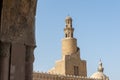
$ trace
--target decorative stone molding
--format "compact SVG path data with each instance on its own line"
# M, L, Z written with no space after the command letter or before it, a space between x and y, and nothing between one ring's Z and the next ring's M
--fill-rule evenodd
M33 63L34 61L34 54L33 53L35 46L28 46L27 44L26 49L26 62L28 62Z
M10 54L10 43L0 42L0 57L8 57Z

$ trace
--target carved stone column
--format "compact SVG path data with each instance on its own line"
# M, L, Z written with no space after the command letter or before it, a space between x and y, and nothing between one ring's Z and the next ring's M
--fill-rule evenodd
M9 80L9 66L10 52L10 44L8 43L4 43L0 42L0 80Z
M32 73L33 75L33 67L34 57L34 53L33 55L35 46L26 46L26 56L25 69L25 73L26 71L25 76L25 80L32 80L33 78Z

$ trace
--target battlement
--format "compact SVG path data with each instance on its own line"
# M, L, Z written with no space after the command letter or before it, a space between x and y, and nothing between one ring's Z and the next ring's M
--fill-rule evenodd
M33 80L102 80L100 79L91 78L87 77L81 76L67 75L55 74L44 72L33 72Z

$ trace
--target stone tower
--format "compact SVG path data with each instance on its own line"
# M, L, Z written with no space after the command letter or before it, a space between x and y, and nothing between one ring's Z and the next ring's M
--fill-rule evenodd
M35 21L36 3L37 3L36 0L0 0L0 80L32 80L33 66L34 56L33 52L36 45L35 42Z
M55 67L54 67L50 70L47 72L54 73L65 75L71 75L80 76L84 76L86 77L87 75L86 62L85 60L81 60L80 55L80 49L81 48L77 47L77 39L75 39L73 35L74 33L74 28L72 26L72 18L68 16L68 18L67 16L65 20L66 24L66 25L64 29L65 36L62 40L62 59L57 61L56 62Z

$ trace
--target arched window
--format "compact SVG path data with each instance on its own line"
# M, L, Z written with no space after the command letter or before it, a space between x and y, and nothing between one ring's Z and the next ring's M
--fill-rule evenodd
M65 37L67 37L67 34L65 34Z
M79 70L78 66L74 66L74 75L77 76L79 75Z

